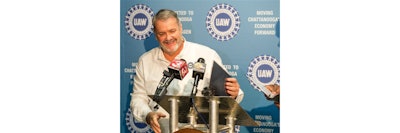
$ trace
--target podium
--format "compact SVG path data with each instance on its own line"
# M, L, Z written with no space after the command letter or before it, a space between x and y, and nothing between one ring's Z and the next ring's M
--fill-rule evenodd
M165 95L162 99L158 104L164 108L170 115L170 124L169 122L170 133L174 133L180 129L191 128L210 133L215 133L219 132L224 131L228 133L234 133L235 125L250 126L259 126L241 107L235 100L228 96L212 96L208 97L198 96L193 98L194 102L194 106L196 107L197 111L194 110L191 105L192 105L191 98L188 96L171 96ZM178 127L178 122L187 124L185 126ZM197 116L203 116L202 120Z

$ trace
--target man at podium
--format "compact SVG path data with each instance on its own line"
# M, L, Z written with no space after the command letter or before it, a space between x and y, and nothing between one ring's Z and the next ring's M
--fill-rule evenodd
M222 66L222 60L215 50L203 45L187 41L183 36L182 31L182 25L174 11L167 9L161 9L153 18L152 23L154 27L154 34L159 44L159 46L143 54L139 59L136 69L136 74L134 78L134 85L130 105L132 113L136 120L144 122L150 125L153 130L157 133L163 132L164 133L169 132L169 115L167 111L161 107L157 110L153 108L154 101L152 99L149 95L154 95L160 84L160 79L163 79L163 72L170 69L169 68L175 59L184 59L188 64L198 62L198 58L203 58L205 66L204 78L198 82L198 90L196 96L201 96L201 93L204 88L209 86L213 62L215 62ZM192 77L193 72L189 66L188 72L184 75L179 75L182 79L174 79L168 84L166 95L181 96L189 96L192 92L193 85L196 79ZM244 94L236 78L225 78L225 88L228 95L239 103L243 98ZM181 72L180 68L175 68L180 72Z

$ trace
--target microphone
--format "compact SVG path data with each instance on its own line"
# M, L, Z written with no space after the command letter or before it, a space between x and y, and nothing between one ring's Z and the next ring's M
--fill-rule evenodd
M173 77L178 79L181 80L185 77L188 72L188 66L185 60L183 59L175 59L173 62L172 61L168 67L169 71L173 76Z
M197 93L197 89L199 80L204 78L204 75L206 67L205 61L203 58L199 58L194 64L193 67L193 71L192 76L194 79L192 91L190 96L190 100L191 102L189 103L190 107L191 107L189 111L190 111L190 115L187 116L193 116L191 117L190 118L190 123L196 123L194 119L191 118L196 114L201 117L203 121L206 125L208 127L207 123L203 117L199 112L196 107L195 103L195 96ZM194 112L195 111L197 112Z
M198 83L200 79L203 79L206 67L205 60L203 58L199 58L195 64L194 62L193 72L192 76L194 79L193 87L192 92L192 96L197 94L197 89Z
M167 91L166 87L167 88L169 84L173 79L172 74L165 70L163 72L163 77L160 81L158 85L155 93L153 97L153 101L157 102L158 103L160 102L162 95L163 97L166 93Z
M167 93L167 88L174 78L181 80L185 77L188 72L188 69L186 61L182 59L178 60L174 60L173 63L172 61L168 67L169 71L169 72L165 70L163 72L163 77L160 81L158 85L155 93L153 97L153 101L159 103L164 95ZM154 108L158 108L157 106Z

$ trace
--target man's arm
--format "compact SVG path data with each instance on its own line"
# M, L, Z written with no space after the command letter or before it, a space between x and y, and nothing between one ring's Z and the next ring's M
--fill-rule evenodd
M136 67L136 74L134 78L134 83L133 92L131 95L131 99L130 106L132 110L132 113L136 120L143 122L145 122L147 114L152 111L150 107L149 106L150 101L151 103L151 99L147 96L147 92L145 89L145 85L143 67L143 63L141 59L140 58L138 64Z

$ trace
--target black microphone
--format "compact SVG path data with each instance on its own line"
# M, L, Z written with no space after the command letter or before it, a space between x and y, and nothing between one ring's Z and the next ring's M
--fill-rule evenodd
M181 59L179 60L174 60L173 63L172 61L168 67L169 71L169 72L165 70L163 72L163 77L160 81L155 93L153 97L153 101L159 103L164 95L167 93L167 88L174 78L176 78L180 80L184 78L188 72L188 68L185 60Z
M190 111L190 114L196 113L192 111L196 111L197 115L201 118L206 125L208 127L207 123L204 118L199 112L196 107L195 96L197 92L197 89L199 80L204 78L204 75L206 67L205 60L203 58L199 58L194 64L193 67L193 71L192 76L194 79L192 91L190 97L190 101L189 106L191 107L189 111Z
M158 85L155 93L153 97L153 101L157 102L158 103L160 102L162 95L163 97L166 93L167 91L166 87L167 88L169 84L173 79L172 74L165 70L163 72L163 77L160 81Z
M203 58L199 58L195 64L194 62L193 68L193 72L192 76L194 79L193 87L191 95L192 96L196 95L197 91L197 88L199 80L204 78L204 75L206 67L205 60Z

